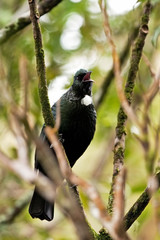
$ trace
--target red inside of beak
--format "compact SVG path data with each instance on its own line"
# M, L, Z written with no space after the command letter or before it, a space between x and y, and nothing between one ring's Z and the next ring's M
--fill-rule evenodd
M87 72L85 76L84 75L83 80L85 82L89 82L87 81L95 82L91 79L90 78L91 72Z

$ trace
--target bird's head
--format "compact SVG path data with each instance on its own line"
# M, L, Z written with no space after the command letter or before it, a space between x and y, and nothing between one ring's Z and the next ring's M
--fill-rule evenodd
M74 81L72 87L77 96L84 97L86 95L92 96L91 95L92 85L94 81L90 78L91 72L92 71L88 71L84 69L81 69L75 73L74 77Z

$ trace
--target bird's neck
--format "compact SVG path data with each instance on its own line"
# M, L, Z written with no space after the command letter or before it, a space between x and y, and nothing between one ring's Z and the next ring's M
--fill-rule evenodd
M76 100L82 101L80 100L82 99L86 96L90 97L91 98L92 98L92 94L91 91L86 92L80 91L79 92L76 88L75 90L71 85L70 92L72 94L72 98L74 98Z
M93 103L91 93L85 94L86 93L81 94L83 93L80 94L75 91L72 89L71 89L69 94L70 96L69 95L70 100L78 104L78 105L87 106L88 106Z

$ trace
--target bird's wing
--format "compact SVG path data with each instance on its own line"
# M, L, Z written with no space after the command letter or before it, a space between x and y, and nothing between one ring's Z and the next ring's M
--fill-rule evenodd
M44 173L43 169L40 163L40 157L42 153L42 149L39 147L37 147L35 153L35 169L39 169L40 171ZM48 139L45 133L45 125L43 125L40 135L40 139L47 148L50 148L51 144ZM53 150L54 157L56 156Z
M39 194L37 187L36 186L31 200L31 202L29 208L29 212L32 217L34 218L38 218L42 220L47 219L45 220L50 221L53 219L54 215L54 203L52 202L50 202L43 197L43 194L42 197L40 192ZM40 159L41 159L45 161L45 157L42 152L42 147L45 145L53 156L53 161L57 161L57 165L58 163L55 152L52 146L52 148L51 149L51 144L48 139L45 133L45 125L43 125L40 136L40 138L42 142L42 146L37 146L37 148L35 154L35 168L39 170L38 172L42 172L45 176L51 177L50 175L48 176L47 172L44 169L42 164L41 163ZM55 105L53 108L53 116L55 119ZM56 169L56 173L57 172L57 168L54 169ZM55 180L56 178L57 174L56 176L55 174ZM55 192L56 190L56 185L55 187ZM59 175L60 173L60 172L58 173ZM53 167L55 166L54 164Z
M51 151L54 156L52 157L56 158L56 155L53 147L46 135L45 132L45 125L43 125L40 135L40 138L43 143L50 149L53 151ZM44 173L43 169L40 164L39 157L41 153L41 149L36 148L35 155L35 169L39 169L40 171ZM56 102L52 107L52 112L54 120L56 119ZM64 140L63 138L63 134L61 133L59 133L59 140L63 145Z

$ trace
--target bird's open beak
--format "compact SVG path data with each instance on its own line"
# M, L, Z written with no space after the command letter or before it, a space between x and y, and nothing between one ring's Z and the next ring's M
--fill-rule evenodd
M83 76L82 82L93 82L95 81L90 78L91 72L90 70L89 73L88 71L84 77Z

